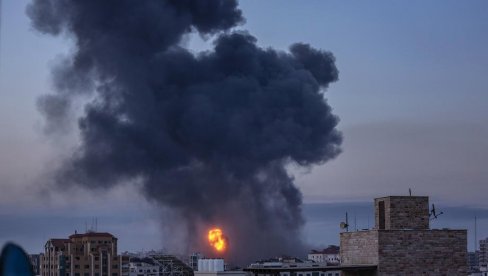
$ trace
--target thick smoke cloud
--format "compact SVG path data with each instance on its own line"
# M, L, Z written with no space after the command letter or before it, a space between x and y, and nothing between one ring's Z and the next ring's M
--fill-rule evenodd
M90 98L79 121L81 143L73 155L58 172L57 183L61 185L75 184L95 189L108 187L129 181L139 181L148 199L172 210L178 219L162 222L168 226L185 225L188 250L205 249L201 238L206 227L220 224L227 232L231 243L229 257L234 260L247 261L276 254L294 254L303 249L299 231L304 222L301 213L301 194L284 167L291 163L306 166L322 163L340 154L341 134L335 129L338 119L322 96L325 88L339 77L332 54L300 43L292 45L289 53L257 47L255 38L246 32L228 31L244 20L235 0L82 0L33 0L26 10L35 28L42 33L67 36L74 40L76 46L71 56L52 70L56 93L42 97L37 103L51 126L59 126L70 112L71 104L87 93ZM183 35L193 31L205 36L216 36L214 50L195 54L179 45Z

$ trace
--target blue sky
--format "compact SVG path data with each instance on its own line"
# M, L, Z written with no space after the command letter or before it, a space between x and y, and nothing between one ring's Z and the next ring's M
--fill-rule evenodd
M247 30L257 38L260 45L285 50L293 42L304 42L334 53L340 73L339 81L331 85L325 95L335 114L342 118L339 127L345 138L343 152L336 160L308 169L289 167L308 202L369 202L375 197L393 194L407 194L409 187L418 195L429 195L433 201L450 206L469 206L487 208L488 180L488 81L488 65L488 1L374 1L337 1L247 0L239 2L248 22L238 28ZM102 197L76 192L78 198L74 203L68 200L74 191L50 195L38 185L51 165L67 155L76 143L76 129L64 137L48 138L42 134L42 118L36 108L36 97L50 92L50 69L60 57L70 51L70 39L44 36L33 31L24 11L27 0L3 0L0 51L0 129L0 200L4 212L35 213L42 209L58 211L61 218L75 208L80 217L96 216L97 210L85 207L87 202L94 206L103 206L104 210L116 210L128 205L134 210L147 211L151 207L132 188L127 191L112 191ZM208 49L212 42L193 37L187 44L195 50ZM158 218L148 216L155 234Z

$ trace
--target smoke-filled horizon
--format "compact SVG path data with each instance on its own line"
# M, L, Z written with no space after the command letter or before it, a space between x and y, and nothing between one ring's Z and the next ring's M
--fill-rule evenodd
M341 135L336 129L338 120L322 95L330 83L339 79L333 54L302 43L292 44L288 52L259 48L251 33L230 30L245 20L235 1L225 0L105 1L33 0L26 10L36 31L52 35L66 35L74 40L75 50L52 70L55 91L38 99L39 108L47 121L47 129L55 131L70 122L66 118L73 115L72 107L75 101L85 106L78 123L81 143L75 152L57 171L55 182L58 188L68 185L78 185L91 189L108 188L131 181L138 182L146 199L172 211L163 226L165 235L176 235L173 243L164 246L186 251L209 250L203 238L209 226L221 226L228 237L230 245L226 257L234 261L249 261L278 254L294 254L304 250L301 231L304 222L301 210L302 196L286 169L286 165L310 166L328 161L340 153ZM191 32L215 37L213 50L194 54L180 44L182 38Z

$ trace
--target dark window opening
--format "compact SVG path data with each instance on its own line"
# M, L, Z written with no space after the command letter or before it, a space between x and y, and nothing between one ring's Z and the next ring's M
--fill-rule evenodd
M379 201L378 206L379 210L379 225L378 225L380 230L384 230L385 228L385 206L384 201Z

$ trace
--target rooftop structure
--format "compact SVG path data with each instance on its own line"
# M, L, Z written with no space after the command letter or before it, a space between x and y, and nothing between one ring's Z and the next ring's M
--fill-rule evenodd
M410 196L391 196L375 199L375 228L372 230L352 232L344 232L340 234L340 244L341 266L360 265L370 265L377 266L376 270L365 274L343 272L345 276L352 275L467 275L467 230L430 229L429 222L429 206L428 197Z

